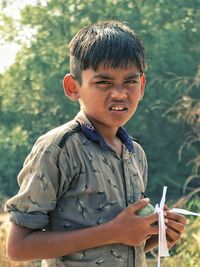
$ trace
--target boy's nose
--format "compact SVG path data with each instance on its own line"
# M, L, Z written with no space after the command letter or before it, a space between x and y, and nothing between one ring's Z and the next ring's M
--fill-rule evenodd
M111 92L111 97L117 99L123 99L127 98L127 92L125 88L124 89L123 85L117 85L114 87L113 88Z

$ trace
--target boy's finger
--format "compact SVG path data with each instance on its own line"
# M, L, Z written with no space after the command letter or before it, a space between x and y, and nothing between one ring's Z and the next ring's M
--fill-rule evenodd
M150 226L149 230L150 228L150 231L149 231L151 235L157 235L159 232L159 227L157 226Z
M186 224L187 221L185 217L182 215L168 211L167 210L165 217L165 218L170 219L171 219L180 223L185 224Z
M181 234L177 232L170 228L167 228L166 231L167 239L171 241L177 241L179 238L180 240Z
M158 222L158 214L156 213L152 213L154 214L151 214L147 216L146 217L146 218L149 222L151 224Z
M178 222L173 220L168 220L167 224L166 222L167 227L171 228L171 229L176 231L177 232L181 234L184 232L184 224Z
M170 209L168 207L165 203L164 208L164 210L167 211Z

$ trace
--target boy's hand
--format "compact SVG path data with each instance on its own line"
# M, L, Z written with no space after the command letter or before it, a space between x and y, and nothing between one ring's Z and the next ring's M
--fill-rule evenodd
M177 241L181 238L182 233L184 232L184 228L186 223L186 218L183 216L182 215L165 210L165 223L167 227L166 232L167 240L169 249L173 247Z
M112 220L113 226L117 231L116 242L119 243L132 246L137 246L150 237L150 236L159 234L158 233L158 227L156 226L152 226L154 223L158 221L158 217L157 214L153 214L146 216L140 216L135 213L144 207L149 203L149 199L141 199L128 207L123 211L115 218Z

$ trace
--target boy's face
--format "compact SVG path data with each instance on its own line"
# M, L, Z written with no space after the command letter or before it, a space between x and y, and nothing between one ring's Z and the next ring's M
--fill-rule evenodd
M141 76L139 72L137 67L130 66L126 69L122 68L106 68L101 64L96 71L91 70L93 69L88 69L82 72L82 84L76 83L77 97L81 105L81 109L85 112L90 121L98 128L100 127L117 128L124 125L132 116L135 112L139 102L142 98L144 93L145 83L145 79L144 75Z

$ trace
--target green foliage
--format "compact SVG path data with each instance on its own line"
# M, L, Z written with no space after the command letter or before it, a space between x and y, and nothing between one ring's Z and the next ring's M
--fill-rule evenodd
M26 131L22 130L20 126L15 125L12 129L9 129L1 127L0 132L0 149L1 153L0 170L1 175L0 178L1 186L0 195L7 195L15 193L18 187L17 186L16 175L16 171L20 172L19 171L22 166L22 163L24 159L24 153L26 152L26 148L29 147L27 139L28 135Z

